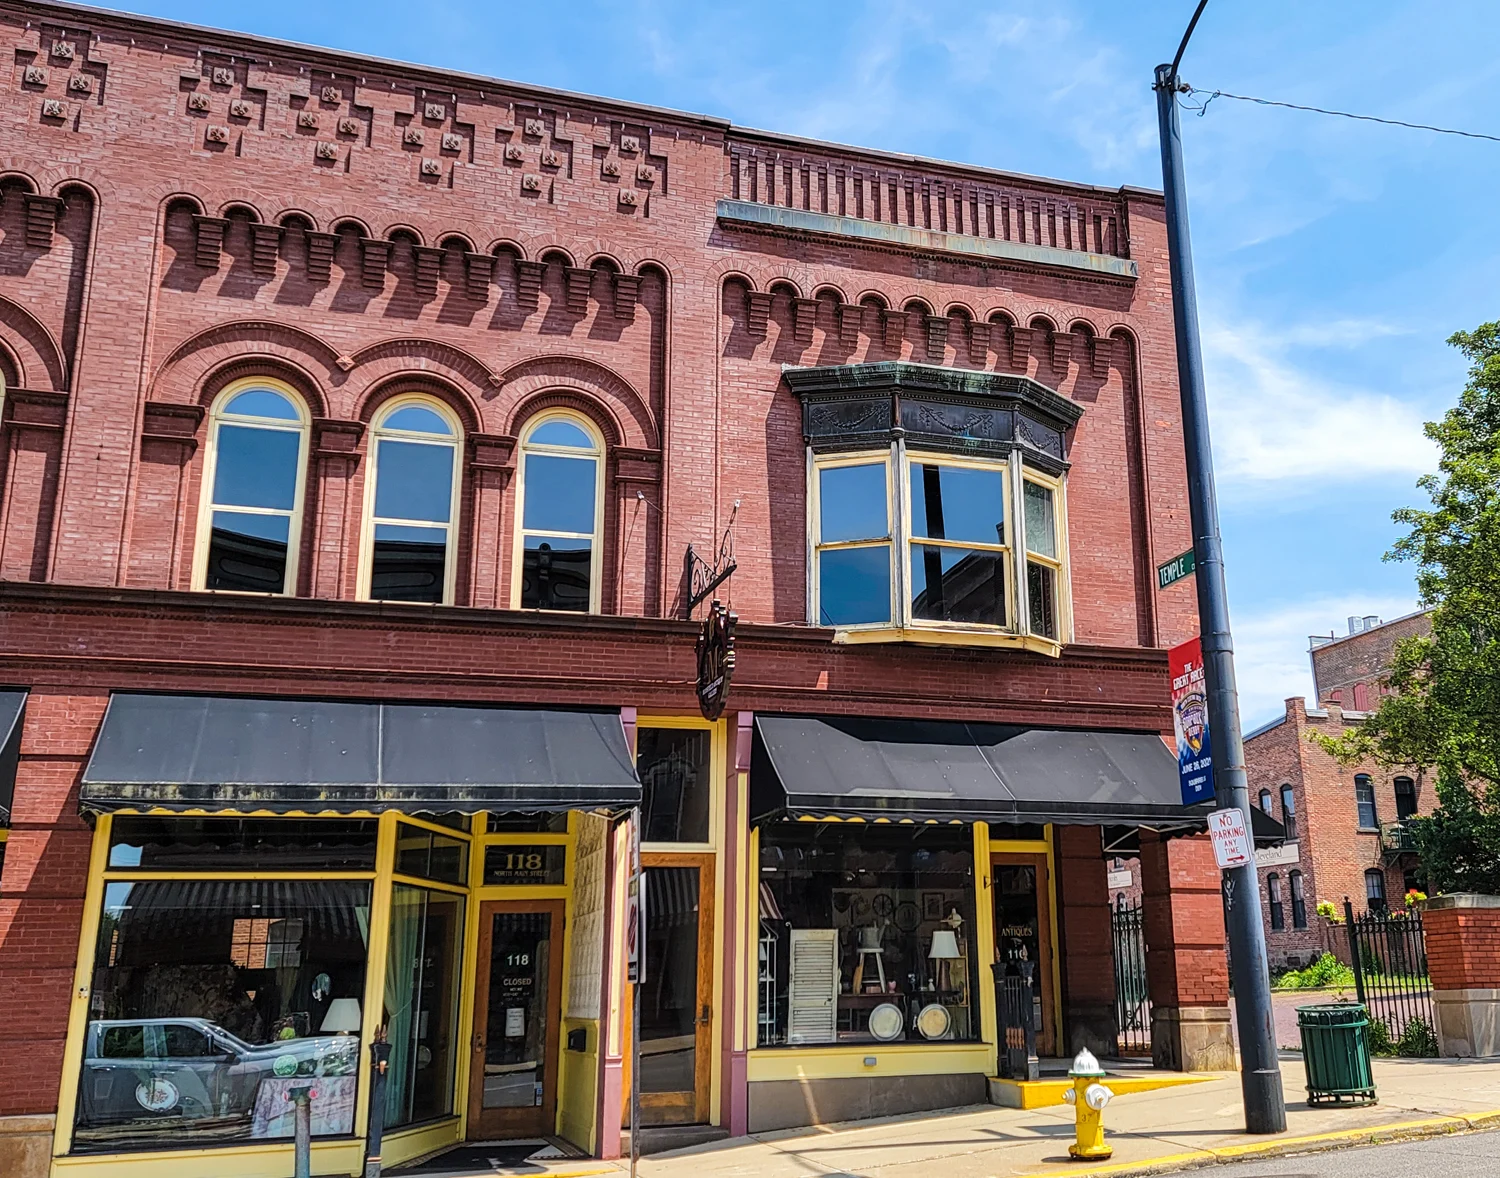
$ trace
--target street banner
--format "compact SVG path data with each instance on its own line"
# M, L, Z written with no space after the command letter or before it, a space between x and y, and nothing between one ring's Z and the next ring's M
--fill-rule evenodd
M1169 666L1181 799L1185 806L1215 800L1206 692L1206 685L1200 639L1196 637L1169 650Z

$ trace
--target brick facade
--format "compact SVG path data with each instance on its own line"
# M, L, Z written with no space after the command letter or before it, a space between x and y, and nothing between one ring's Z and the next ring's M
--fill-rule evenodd
M1316 701L1319 706L1334 704L1347 711L1373 710L1387 689L1384 682L1397 643L1403 639L1427 634L1431 627L1430 613L1423 610L1386 623L1375 619L1350 619L1351 627L1358 621L1371 624L1340 637L1315 635L1310 638L1310 653Z
M724 121L55 4L0 5L17 64L0 110L0 376L0 682L30 689L0 906L0 1115L53 1111L87 872L90 831L78 814L77 784L111 689L157 689L696 709L685 551L714 552L732 519L737 573L722 591L741 619L736 708L948 718L1170 732L1164 650L1197 630L1191 581L1157 592L1152 567L1190 544L1162 200L1156 192L1075 185L746 132ZM898 359L1029 375L1085 408L1067 448L1073 639L1059 658L982 647L852 646L807 623L806 461L799 410L781 368ZM312 420L299 574L290 598L235 598L191 593L211 401L231 381L251 374L281 380L303 399ZM454 607L356 602L370 421L385 399L415 390L444 401L464 428ZM585 413L606 440L602 615L586 617L513 612L516 447L528 419L553 404ZM861 233L755 224L746 209L843 217ZM1202 1001L1223 997L1213 964Z

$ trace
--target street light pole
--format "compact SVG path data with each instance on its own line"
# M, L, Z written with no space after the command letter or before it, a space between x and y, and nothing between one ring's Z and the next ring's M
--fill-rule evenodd
M1216 802L1220 808L1239 807L1248 831L1251 820L1216 499L1188 222L1178 109L1178 63L1208 0L1200 1L1172 64L1155 68L1155 87L1159 118L1175 334L1186 456L1189 506L1194 542L1198 602ZM1223 891L1241 1060L1241 1081L1247 1133L1278 1133L1286 1130L1284 1098L1276 1046L1256 867L1253 862L1225 871Z

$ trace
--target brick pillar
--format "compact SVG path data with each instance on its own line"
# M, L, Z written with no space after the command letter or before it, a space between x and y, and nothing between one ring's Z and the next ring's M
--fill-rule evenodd
M1423 920L1437 1034L1441 1055L1451 1057L1486 1057L1500 1055L1500 896L1460 893L1436 897L1426 902Z
M1118 1049L1113 958L1113 938L1106 863L1103 855L1101 829L1096 826L1057 826L1055 844L1059 933L1061 942L1062 1012L1059 1030L1059 1046L1069 1057L1086 1047L1097 1055L1115 1055Z
M1166 839L1143 829L1140 836L1148 988L1152 1005L1152 1053L1155 1066L1183 1071L1234 1070L1236 1062L1230 1021L1228 967L1219 871L1207 835Z

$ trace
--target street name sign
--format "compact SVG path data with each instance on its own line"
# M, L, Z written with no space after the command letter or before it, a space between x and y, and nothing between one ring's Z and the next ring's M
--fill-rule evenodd
M1159 566L1157 570L1159 589L1164 589L1195 572L1196 564L1194 550L1190 548L1187 552Z

